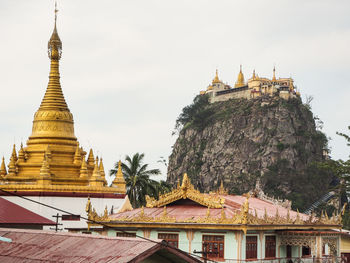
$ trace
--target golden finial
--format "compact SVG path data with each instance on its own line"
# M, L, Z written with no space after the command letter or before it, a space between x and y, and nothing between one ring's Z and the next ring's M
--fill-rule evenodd
M275 67L274 65L273 72L273 76L272 80L275 81L276 81L275 71Z
M163 211L163 217L166 217L167 215L167 210L166 206L164 206Z
M219 80L218 73L218 69L216 69L216 72L215 77L212 82L212 84L216 83L220 83L222 81Z
M51 59L58 60L61 58L62 44L62 43L57 32L57 28L56 26L58 9L57 8L57 2L55 2L55 11L54 9L55 14L55 18L54 29L52 34L48 43L48 50L49 58Z
M13 176L16 175L16 159L14 155L11 155L10 160L8 167L8 174L9 176Z
M6 166L5 165L5 161L4 157L2 157L2 161L0 169L0 176L3 176L3 178L6 174L7 176Z
M254 81L256 79L255 70L254 68L252 78Z
M242 72L242 65L240 65L240 72L239 72L237 80L235 84L235 88L237 88L245 86L244 76Z
M187 173L184 173L183 177L182 182L181 188L184 189L184 190L189 188L190 184L189 177L188 179Z

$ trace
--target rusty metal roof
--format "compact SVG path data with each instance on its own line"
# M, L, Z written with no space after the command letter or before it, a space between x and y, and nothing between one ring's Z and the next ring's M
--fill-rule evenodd
M57 233L49 231L10 229L0 228L0 237L10 238L13 242L0 242L0 262L72 262L76 263L85 262L93 263L94 262L121 262L138 262L154 254L157 254L167 258L173 262L191 262L196 263L201 262L182 251L168 246L160 240L155 240L158 242L152 242L147 240L136 238L109 237L98 235L76 234L64 232Z
M32 224L39 225L55 225L55 222L39 215L24 208L3 198L0 197L0 225L2 224L11 225L9 224L34 225Z

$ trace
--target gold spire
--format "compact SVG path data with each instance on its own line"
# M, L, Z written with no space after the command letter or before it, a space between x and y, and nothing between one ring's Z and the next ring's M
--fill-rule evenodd
M253 80L256 79L255 69L254 68L252 78Z
M78 164L80 165L82 160L81 151L80 146L79 148L79 144L78 142L76 149L74 157L74 161L73 162L74 164Z
M102 159L102 157L100 158L100 162L99 169L100 175L104 181L104 184L107 185L107 182L105 178L105 174L104 167Z
M80 178L87 178L88 176L87 164L86 163L85 158L83 158L82 163L80 170Z
M13 149L11 157L12 157L14 162L17 162L17 160L16 147L14 143L13 148Z
M20 148L18 155L17 163L20 162L24 162L25 160L25 156L22 142Z
M33 124L32 133L27 143L28 145L42 142L46 139L52 138L69 141L67 144L76 145L76 138L74 134L73 116L70 112L62 92L60 81L59 62L62 52L62 43L57 32L56 22L57 18L57 8L55 4L55 20L53 32L48 43L48 54L51 61L49 77L49 82L44 97L38 110L35 114Z
M90 149L87 161L87 164L90 166L94 166L95 161L94 158L93 151L94 150Z
M113 181L112 186L118 188L118 192L125 193L126 191L125 180L122 172L121 161L119 160L118 164L118 168L115 179Z
M3 176L7 175L7 173L5 163L4 157L3 156L1 165L0 170L0 176L1 176L5 177Z
M212 82L212 84L216 83L220 83L221 81L219 79L218 75L218 71L216 68L216 72L215 77Z
M275 81L276 81L275 71L275 67L274 65L273 72L273 76L272 80Z
M96 157L95 165L94 168L93 172L92 177L96 177L94 178L99 177L100 177L100 171L98 165L98 157Z
M237 88L245 86L244 76L242 72L242 65L240 65L240 72L239 72L237 80L235 84L235 88Z
M8 166L8 175L11 176L15 176L16 174L16 163L17 159L16 155L12 154L10 158L10 162Z
M51 179L50 168L48 160L48 157L45 153L44 156L42 164L40 171L40 174L38 179L37 180L37 184L40 185L50 185L51 183Z

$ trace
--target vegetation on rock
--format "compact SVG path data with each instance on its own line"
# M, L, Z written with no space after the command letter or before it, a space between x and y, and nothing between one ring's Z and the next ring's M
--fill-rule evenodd
M207 192L218 188L222 180L230 193L242 194L254 188L257 178L261 179L264 191L269 195L281 198L287 198L293 201L293 208L304 209L332 188L333 172L315 163L323 161L323 151L328 148L328 139L320 130L316 129L315 119L308 105L304 105L300 99L285 100L278 97L264 96L249 100L243 99L232 99L227 101L210 104L207 96L196 96L191 105L185 107L176 121L175 129L178 131L179 135L173 147L173 151L169 159L168 172L168 182L172 184L176 183L183 173L187 172L195 186L201 190Z

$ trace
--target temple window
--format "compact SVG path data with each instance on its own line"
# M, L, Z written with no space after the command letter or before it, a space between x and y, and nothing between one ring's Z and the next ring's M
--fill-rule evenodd
M158 239L160 239L164 240L170 245L174 247L178 248L178 244L179 236L178 234L162 233L158 233Z
M203 235L202 240L202 251L207 253L207 258L209 259L214 259L223 260L224 258L224 235Z
M257 236L247 236L246 239L246 259L257 259Z
M275 258L276 256L276 236L266 236L265 239L265 258Z
M116 235L118 237L130 237L134 238L136 237L136 233L121 232L117 232Z
M311 251L310 247L307 246L303 246L302 249L302 257L311 257Z

